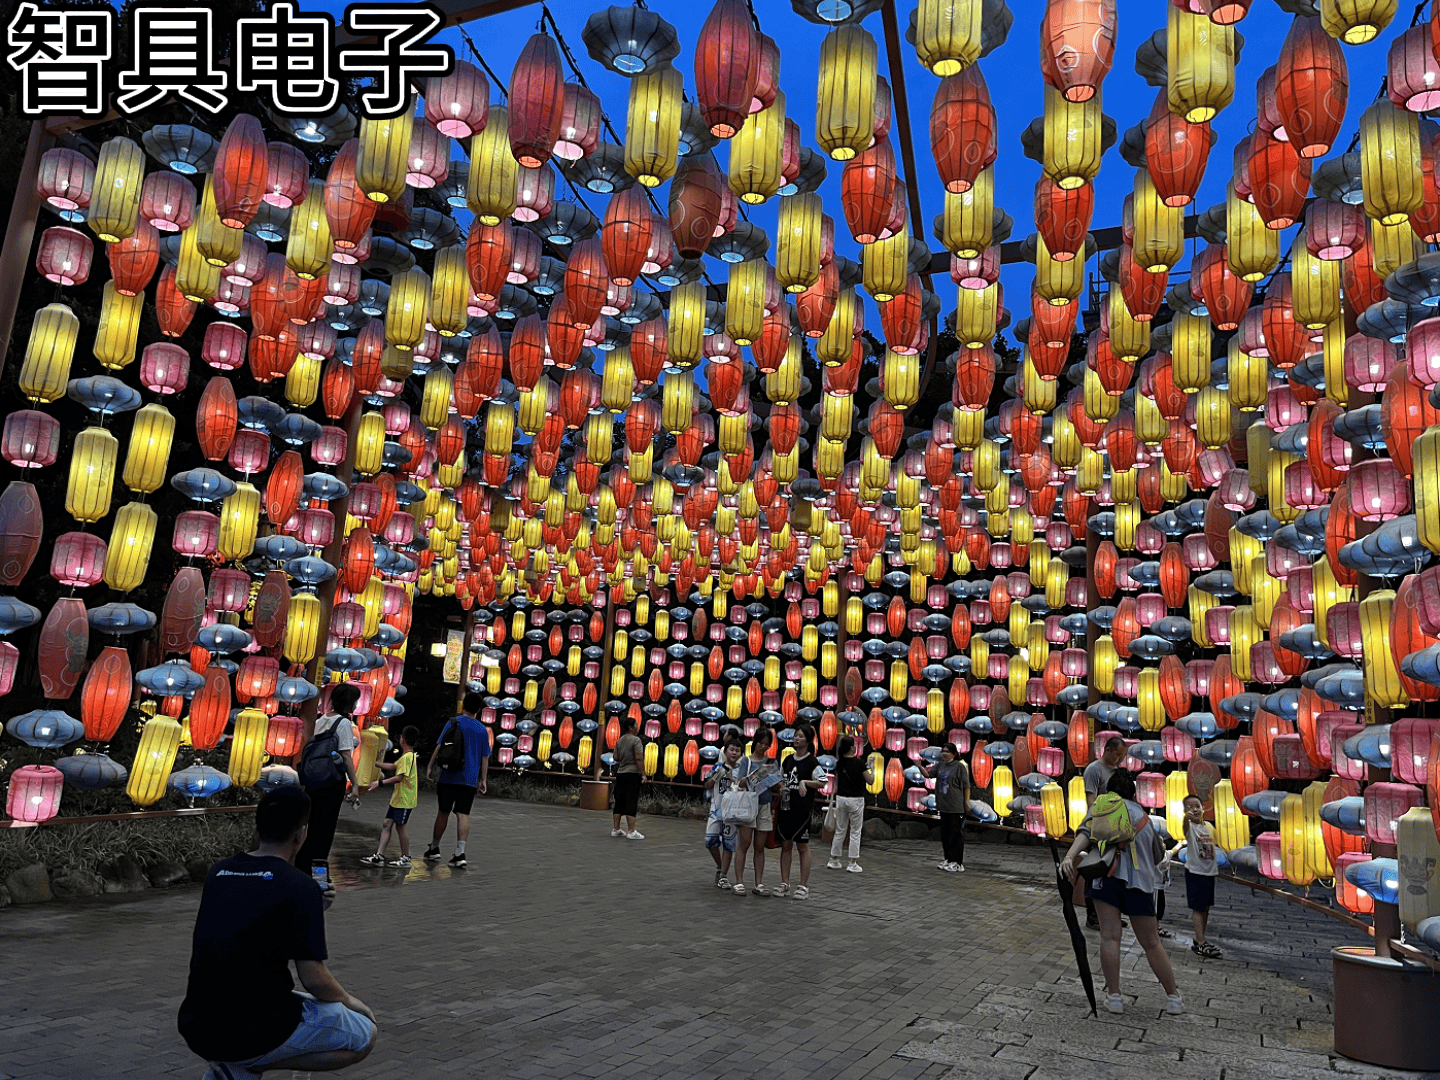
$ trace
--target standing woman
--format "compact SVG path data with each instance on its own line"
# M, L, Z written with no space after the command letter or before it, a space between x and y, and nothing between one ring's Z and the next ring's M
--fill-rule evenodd
M800 882L793 892L794 899L803 900L809 897L808 881L812 865L809 837L817 791L825 783L826 775L813 752L814 734L810 727L802 725L794 728L793 753L781 764L782 778L778 808L774 812L774 825L776 834L781 843L780 867L782 880L776 895L783 897L789 894L793 849L799 847Z
M763 881L767 835L773 828L773 795L780 782L780 767L767 755L774 741L774 733L770 728L761 726L752 739L750 753L741 760L737 768L738 788L758 792L759 805L754 825L739 825L738 853L735 862L735 879L734 890L738 895L745 892L743 881L746 855L753 843L754 853L753 859L755 884L752 891L757 895L768 896L769 892Z
M841 738L837 746L838 760L836 766L836 827L827 868L839 870L842 866L841 855L844 849L847 830L849 835L849 863L846 869L853 873L862 873L858 860L865 802L866 785L873 780L873 770L866 761L858 757L854 737L847 735Z
M1158 866L1165 849L1145 810L1135 801L1136 787L1134 778L1126 769L1119 769L1108 779L1107 793L1119 796L1128 812L1134 836L1119 848L1113 872L1092 882L1086 891L1095 904L1101 935L1101 964L1106 986L1105 1006L1110 1013L1123 1013L1123 999L1120 989L1121 914L1128 915L1136 937L1153 972L1167 994L1166 1012L1177 1015L1184 1011L1182 995L1178 989L1168 956L1159 938L1154 897L1160 881ZM1102 797L1091 807L1059 869L1071 881L1077 880L1076 860L1092 845L1092 822L1098 813L1109 810Z
M624 836L632 840L641 840L645 838L636 828L639 792L642 778L643 743L637 734L638 724L634 716L626 715L621 722L622 734L616 745L614 753L614 770L615 774L612 836ZM628 829L621 829L622 816L628 822Z
M939 762L928 770L930 776L935 778L936 807L940 815L943 858L937 869L952 872L963 872L964 842L963 827L969 801L970 779L967 765L959 756L955 746L947 741L941 748Z
M359 744L352 718L361 694L353 684L343 682L331 691L329 703L330 711L317 718L312 736L302 753L300 773L302 783L311 799L311 807L308 834L295 859L295 866L305 872L314 872L314 868L324 868L323 872L315 874L328 894L334 894L328 873L328 860L342 803L347 801L358 808L359 791L352 753Z

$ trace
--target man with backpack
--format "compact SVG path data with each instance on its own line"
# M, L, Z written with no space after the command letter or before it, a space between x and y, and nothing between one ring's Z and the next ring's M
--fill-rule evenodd
M352 718L360 697L359 690L353 685L344 682L331 690L327 711L316 720L313 734L303 749L298 770L300 782L311 800L308 835L295 860L295 865L304 872L312 873L328 897L335 893L328 874L328 858L342 805L347 799L353 806L359 806L359 791L352 754L359 743Z
M477 789L482 793L487 791L488 765L491 749L489 733L476 717L483 704L483 697L477 692L466 692L459 715L445 725L427 767L427 778L434 779L437 766L440 770L437 787L438 811L434 825L431 844L423 854L427 863L440 859L440 841L444 836L452 811L457 817L457 847L448 864L454 868L467 867L466 848L470 825L470 815Z

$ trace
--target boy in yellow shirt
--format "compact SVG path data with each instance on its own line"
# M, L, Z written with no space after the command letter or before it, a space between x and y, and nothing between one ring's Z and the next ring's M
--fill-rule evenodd
M377 851L361 860L364 865L408 868L411 864L407 826L409 818L418 801L418 768L414 748L419 738L419 730L413 726L405 726L400 737L401 757L394 763L379 763L377 768L392 775L374 781L368 790L372 792L382 785L388 785L394 788L380 835ZM385 856L393 828L399 839L401 856L387 862Z

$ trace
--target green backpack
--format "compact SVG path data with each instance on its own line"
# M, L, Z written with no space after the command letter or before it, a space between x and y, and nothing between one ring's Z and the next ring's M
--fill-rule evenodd
M1109 847L1122 848L1136 837L1136 829L1132 821L1129 809L1124 800L1117 794L1105 793L1098 797L1092 807L1090 814L1089 830L1096 847L1103 854Z

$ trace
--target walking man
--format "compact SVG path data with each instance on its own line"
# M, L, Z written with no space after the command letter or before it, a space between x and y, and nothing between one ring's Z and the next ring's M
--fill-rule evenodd
M423 854L429 863L440 859L440 842L445 834L451 812L457 817L457 847L448 864L454 868L467 867L466 848L470 827L470 816L477 789L482 794L487 791L488 764L491 753L489 732L476 716L483 704L483 696L473 691L465 694L460 714L445 725L427 767L427 778L434 779L437 763L440 769L437 787L438 811L434 825L431 844Z

